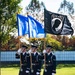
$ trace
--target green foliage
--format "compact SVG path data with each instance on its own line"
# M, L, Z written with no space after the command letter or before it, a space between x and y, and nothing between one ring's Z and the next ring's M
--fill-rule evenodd
M46 38L36 39L38 38L30 38L30 42L34 44L37 44L38 45L38 49L42 51L44 48L45 50L46 45L52 45L54 50L62 50L63 48L62 44L60 44L62 43L53 38L52 37L51 35L47 34Z
M53 46L54 50L62 50L63 46L62 46L61 42L58 41L54 39L48 34L46 38L46 45L49 44Z
M22 1L20 0L0 0L0 45L3 45L7 43L8 41L9 39L10 41L10 35L9 34L12 30L15 26L16 28L16 13L20 11L21 9L18 4Z

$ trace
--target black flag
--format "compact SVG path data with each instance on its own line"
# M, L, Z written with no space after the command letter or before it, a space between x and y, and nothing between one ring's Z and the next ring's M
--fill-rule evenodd
M44 10L44 20L45 28L44 26L45 32L46 33L48 33L58 35L70 35L71 34L72 35L73 34L73 30L71 26L71 24L68 19L66 15L63 15L55 13L48 11L45 9Z

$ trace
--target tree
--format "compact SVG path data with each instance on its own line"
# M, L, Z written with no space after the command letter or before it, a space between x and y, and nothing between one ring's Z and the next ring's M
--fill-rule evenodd
M73 16L71 15L74 14L74 6L72 2L68 2L67 0L63 0L63 3L62 1L58 10L59 12L63 13L68 14L68 16L71 23L74 19L72 21ZM68 37L64 36L63 35L62 42L62 43L66 49L68 47L69 41ZM74 29L74 25L72 24L73 29Z
M40 3L39 0L31 0L30 4L25 8L28 10L30 10L34 12L37 11L39 12L42 7L46 8L45 7L45 6L43 2Z
M25 15L29 15L33 17L43 25L44 25L44 10L45 6L43 2L39 2L39 0L31 0L31 1L27 7L26 6L26 11ZM38 38L32 38L34 39L30 38L32 40L29 42L34 43L38 43L40 45L40 49L43 50L44 47L43 46L44 42L43 39L39 40L40 39L36 40Z
M65 13L65 12L69 14L73 14L74 12L74 7L73 9L74 6L72 2L69 2L65 0L63 0L63 2L61 4L59 9L57 10L64 13Z
M62 43L57 40L56 41L56 37L54 40L53 35L47 34L46 37L46 46L48 44L52 45L55 50L62 50L63 48Z
M70 46L74 48L72 49L75 49L75 36L72 36L70 39Z
M37 20L44 25L44 10L45 6L43 2L39 2L39 0L31 0L30 4L26 7L26 13L24 14L29 15L30 15L36 19ZM38 13L39 13L39 14L38 15Z
M7 44L9 39L10 41L10 35L9 34L12 30L15 26L16 28L16 17L17 11L18 13L21 9L19 5L18 4L22 1L20 0L0 0L0 46L6 44L6 42ZM2 47L0 47L0 48L1 48Z

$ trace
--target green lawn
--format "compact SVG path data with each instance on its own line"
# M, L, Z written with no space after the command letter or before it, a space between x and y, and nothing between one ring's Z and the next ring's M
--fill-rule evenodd
M57 70L55 71L57 71L56 75L75 75L75 64L72 64L68 65L70 64L64 65L62 64L57 66ZM18 75L19 70L19 66L17 65L12 65L6 66L8 65L4 66L4 64L1 68L1 75ZM42 75L42 71L41 74ZM43 69L42 70L43 72Z

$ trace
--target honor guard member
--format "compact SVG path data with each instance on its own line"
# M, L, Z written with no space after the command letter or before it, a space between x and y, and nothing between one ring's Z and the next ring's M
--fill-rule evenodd
M27 54L26 50L28 47L24 45L22 45L22 47L18 50L16 54L16 58L20 58L20 68L19 75L28 75L27 66Z
M43 51L43 55L44 63L44 71L43 75L55 75L56 71L56 56L52 54L52 46L48 45L46 46L46 50Z
M31 48L29 52L30 56L30 75L40 75L41 67L41 56L39 52L37 52L37 46L35 45L31 45Z

